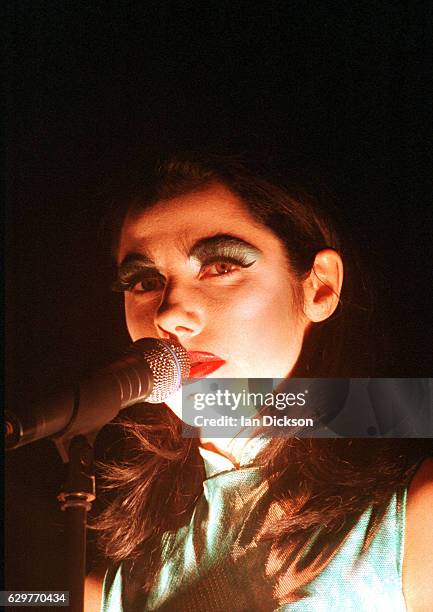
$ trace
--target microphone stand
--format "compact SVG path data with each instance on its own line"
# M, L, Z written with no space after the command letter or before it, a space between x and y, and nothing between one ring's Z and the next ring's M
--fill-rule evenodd
M93 448L86 437L82 435L76 435L70 442L67 450L69 458L68 467L68 476L62 490L57 498L61 504L61 510L65 512L65 520L67 547L67 562L68 580L70 592L69 602L71 612L84 612L84 586L86 571L86 537L87 515L95 498L95 483L93 453ZM62 453L64 457L64 441L56 439L56 445L63 443Z
M6 422L6 446L11 449L44 437L51 437L64 463L68 463L68 478L58 497L64 512L68 544L68 576L70 588L70 607L73 612L83 612L84 602L84 584L86 565L86 534L87 514L95 497L95 483L93 453L93 443L99 430L114 418L120 410L139 401L147 400L156 403L179 388L181 380L188 377L190 364L186 350L177 342L151 338L143 338L134 342L122 358L91 375L75 386L72 393L68 391L38 410L34 418L23 419L11 414Z

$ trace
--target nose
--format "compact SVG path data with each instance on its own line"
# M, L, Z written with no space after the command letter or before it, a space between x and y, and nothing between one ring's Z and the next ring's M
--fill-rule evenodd
M165 288L161 302L155 315L155 325L157 329L163 336L174 335L180 340L185 340L200 334L204 326L204 309L200 299L195 292L184 287L171 285L168 283Z

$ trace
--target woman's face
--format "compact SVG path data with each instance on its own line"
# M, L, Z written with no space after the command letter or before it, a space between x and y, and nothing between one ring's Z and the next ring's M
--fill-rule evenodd
M146 211L133 210L127 215L121 232L118 254L119 273L118 284L125 292L125 309L127 326L133 341L144 337L177 338L190 354L193 376L244 378L282 378L288 375L294 366L300 353L307 320L296 305L294 283L284 246L274 233L254 219L242 201L223 185L216 183L196 192L160 202Z

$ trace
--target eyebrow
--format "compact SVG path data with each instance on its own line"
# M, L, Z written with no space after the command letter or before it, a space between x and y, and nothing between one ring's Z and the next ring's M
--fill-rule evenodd
M227 234L217 234L212 236L203 238L199 240L193 245L188 254L189 258L194 258L200 261L219 255L229 256L234 256L240 252L245 255L249 255L256 258L262 254L260 250L246 241L237 237Z
M221 256L233 256L241 252L246 255L257 257L262 254L261 250L246 241L237 237L227 234L217 234L212 236L203 238L194 243L190 250L186 253L187 257L203 261L210 257ZM132 252L127 254L118 267L118 276L121 277L145 270L156 270L156 265L148 255L141 253Z
M127 254L120 264L118 266L118 275L121 276L139 271L144 268L151 269L155 269L156 267L154 262L147 255L140 253L132 252Z

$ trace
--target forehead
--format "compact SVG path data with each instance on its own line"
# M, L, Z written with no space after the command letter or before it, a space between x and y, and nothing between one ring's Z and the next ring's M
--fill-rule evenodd
M251 214L243 201L222 184L213 184L200 191L190 193L167 200L161 200L147 210L139 210L138 206L127 214L121 231L117 258L121 261L128 252L153 249L159 245L171 244L175 241L190 246L197 240L204 237L219 234L229 234L247 240L252 243L257 242L259 247L266 240L279 242L273 232L258 222Z

